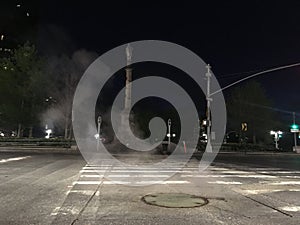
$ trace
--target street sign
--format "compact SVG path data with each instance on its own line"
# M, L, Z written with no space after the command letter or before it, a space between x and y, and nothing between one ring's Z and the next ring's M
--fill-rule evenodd
M292 128L291 127L290 132L294 133L298 133L299 131L299 129L297 128Z
M247 131L247 123L243 122L245 123L241 123L241 127L242 131Z

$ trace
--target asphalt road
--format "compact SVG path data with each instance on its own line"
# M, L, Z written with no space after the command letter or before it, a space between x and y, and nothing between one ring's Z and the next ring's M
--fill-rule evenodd
M200 173L198 169L199 160L194 158L182 169L174 167L151 169L141 169L139 165L143 165L148 160L143 158L136 159L134 155L126 156L125 162L132 162L131 168L118 167L104 163L100 165L88 165L79 155L43 154L0 153L0 224L6 225L11 224L54 224L74 224L78 225L97 224L198 224L293 224L298 225L300 220L300 169L299 164L300 156L282 155L246 155L222 154L217 159L208 169ZM204 206L195 208L165 208L145 204L141 199L144 195L156 193L187 193L206 197L210 203ZM161 181L157 184L144 186L130 186L136 177L144 179L145 184L154 180ZM176 173L171 178L165 179L170 175ZM161 160L160 156L155 160Z

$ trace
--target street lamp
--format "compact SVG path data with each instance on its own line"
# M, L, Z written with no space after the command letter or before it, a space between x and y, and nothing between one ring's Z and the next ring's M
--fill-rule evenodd
M171 136L174 137L176 136L175 133L171 134L171 119L168 119L168 131L167 135L168 139L168 145L170 145L171 140Z
M97 121L97 138L98 136L97 141L97 151L99 149L100 135L100 129L102 121L102 117L100 116L98 116Z
M274 130L270 131L270 135L274 135L275 144L275 148L278 149L279 149L278 144L278 142L281 137L281 135L284 133L281 131L272 131Z

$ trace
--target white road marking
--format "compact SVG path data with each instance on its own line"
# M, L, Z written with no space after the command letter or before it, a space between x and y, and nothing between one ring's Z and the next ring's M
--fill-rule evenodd
M54 216L58 214L60 207L56 207L52 212L50 215Z
M265 184L272 185L300 185L300 181L279 181L281 182L267 183Z
M238 192L242 194L262 194L266 193L281 192L300 192L300 189L256 189L250 190L250 189L248 190L235 190Z
M106 177L116 178L120 178L129 177L127 178L134 177L146 177L151 178L158 177L163 178L161 177L166 177L166 178L170 176L166 175L133 175L122 174L118 175L107 175ZM105 176L103 175L82 175L79 177L94 178L102 178Z
M150 181L140 181L135 183L138 184L187 184L191 182L187 181L163 181L159 180L157 181L154 180Z
M277 174L292 174L296 173L296 174L300 173L300 171L263 171L259 172L264 174L266 173Z
M26 156L24 157L19 157L4 159L0 160L0 163L4 163L12 161L17 161L29 158L31 158L31 156Z
M98 185L102 183L105 184L140 184L187 184L191 182L187 181L171 181L153 180L151 181L140 181L136 182L120 181L76 181L72 183L75 185ZM71 190L70 192L72 192Z
M198 173L198 171L191 171L169 170L119 170L111 169L109 172L120 173ZM80 173L92 173L97 172L102 173L107 172L109 171L105 170L81 170Z
M270 178L272 179L277 178L279 177L268 175L238 175L239 174L231 175L211 175L207 174L209 175L181 175L181 177L186 177L203 178L210 178L208 177L215 178L237 178L235 177L242 178Z
M285 211L296 212L300 211L300 206L283 206L285 207L281 207L279 208Z
M232 184L237 185L235 184L240 185L243 184L241 182L227 181L211 181L213 182L209 182L207 183L214 184L223 184L230 185Z

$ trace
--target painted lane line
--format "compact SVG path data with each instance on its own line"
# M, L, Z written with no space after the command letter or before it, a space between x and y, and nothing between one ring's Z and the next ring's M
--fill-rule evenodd
M269 179L279 178L275 176L265 175L240 175L236 174L234 175L181 175L181 177L204 178L210 178L208 177L217 178L237 178L235 177L240 178L271 178Z
M187 181L160 181L162 180L158 181L160 180L156 181L155 180L151 181L140 181L135 183L138 184L188 184L191 182Z
M150 177L148 178L158 177L162 178L163 177L170 177L167 175L128 175L124 174L126 175L122 174L124 175L108 175L105 177L109 177L113 178L112 177L116 178L129 177ZM79 177L94 178L102 178L105 176L103 175L82 175Z
M272 185L300 185L300 181L279 181L281 182L267 183L265 184Z
M235 185L239 185L243 184L240 182L236 182L230 181L231 182L224 181L214 181L210 182L207 183L211 184L222 184L231 185L231 184Z
M252 190L235 190L238 192L242 194L254 194L252 195L259 194L271 193L278 192L300 192L300 189L254 189Z
M120 181L76 181L72 183L75 185L98 185L102 183L105 184L188 184L191 182L187 181L172 181L155 180L151 181L140 181L136 182Z
M172 170L150 170L152 171L148 170L115 170L113 169L108 172L112 173L110 172L119 173L198 173L198 171L188 171ZM106 170L80 170L80 173L93 173L98 172L103 173L108 171Z
M279 208L285 211L294 212L299 212L300 210L300 206L283 206L285 207L281 207Z
M295 174L293 173L297 174L300 173L300 171L263 171L259 173L261 173L266 174L264 173L278 174Z
M4 163L14 161L25 160L23 159L31 158L31 156L26 156L24 157L19 157L4 159L0 160L0 163Z

